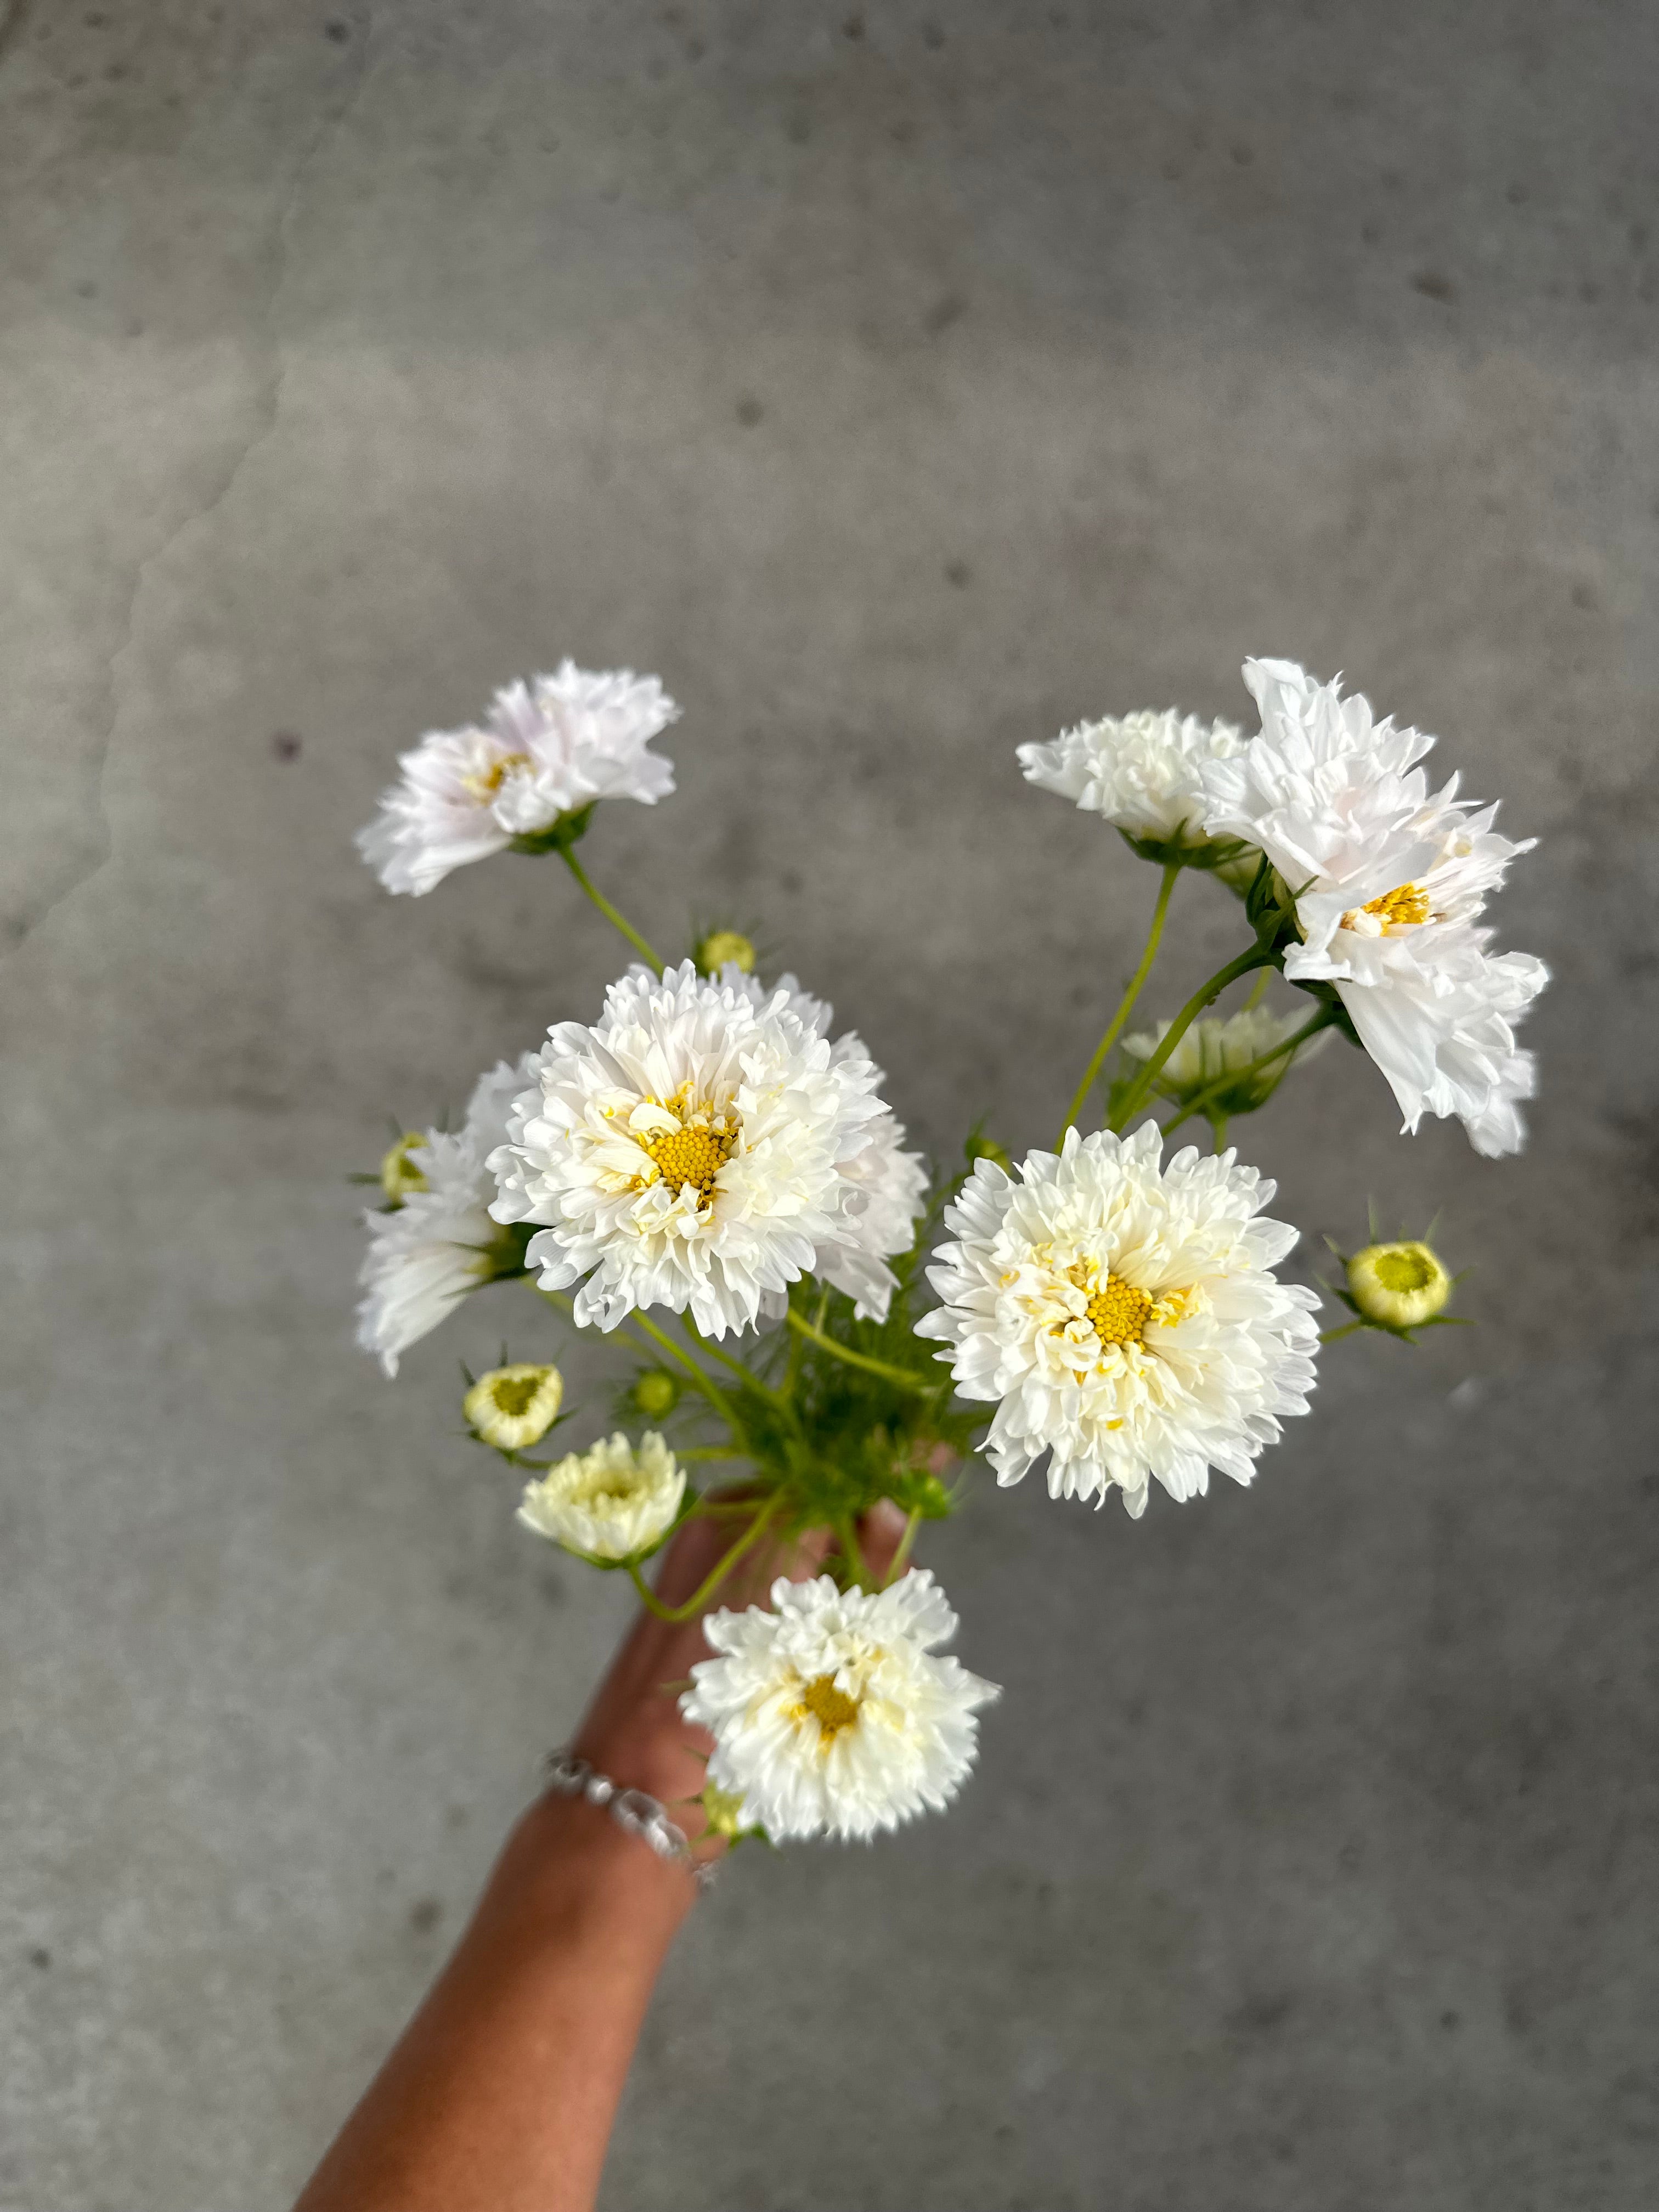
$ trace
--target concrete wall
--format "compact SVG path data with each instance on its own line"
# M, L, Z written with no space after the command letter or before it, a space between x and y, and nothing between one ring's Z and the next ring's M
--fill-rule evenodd
M1525 1160L1481 1163L1454 1126L1406 1141L1370 1067L1337 1048L1240 1139L1316 1243L1436 1213L1479 1328L1332 1350L1315 1414L1241 1491L1127 1521L984 1485L927 1552L963 1611L963 1656L1008 1687L959 1810L872 1851L799 1850L734 1868L675 1958L643 2044L606 2187L611 2207L1621 2209L1650 2202L1656 2133L1653 1318L1659 276L1652 9L1557 4L616 4L14 0L0 46L0 702L5 1099L0 2015L0 2202L38 2212L204 2212L283 2206L446 1949L544 1747L565 1731L623 1617L623 1595L514 1528L509 1486L460 1440L456 1358L549 1341L523 1293L492 1292L388 1388L350 1344L356 1196L342 1178L555 1018L588 1014L619 959L550 863L492 862L416 903L381 894L349 848L398 747L557 654L659 670L684 705L677 799L604 817L591 864L662 939L718 901L865 1031L914 1130L943 1151L981 1111L1013 1147L1046 1139L1139 932L1151 883L1105 832L1019 782L1011 748L1083 714L1165 702L1242 715L1245 652L1297 655L1420 725L1538 849L1501 905L1503 932L1557 972L1531 1029L1546 1073ZM1164 992L1225 954L1235 910L1203 884L1179 894Z

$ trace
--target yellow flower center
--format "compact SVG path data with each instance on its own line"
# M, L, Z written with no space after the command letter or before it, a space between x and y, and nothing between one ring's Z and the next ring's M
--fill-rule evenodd
M526 752L514 752L500 757L486 772L465 775L461 780L462 787L482 804L487 804L495 797L507 776L511 773L532 767L531 757Z
M538 1369L521 1376L503 1376L492 1383L490 1395L496 1407L504 1416L517 1419L527 1413L541 1391L546 1380L546 1370Z
M1441 1271L1431 1255L1419 1246L1407 1245L1381 1250L1370 1263L1373 1274L1384 1289L1395 1294L1420 1291L1437 1280Z
M1140 1342L1152 1310L1152 1301L1146 1292L1109 1271L1103 1285L1097 1279L1085 1304L1086 1316L1102 1345Z
M738 1131L735 1122L729 1125L723 1120L714 1124L692 1126L638 1140L655 1164L660 1178L678 1194L690 1186L697 1191L699 1206L709 1204L716 1177L735 1146Z
M1422 924L1431 919L1431 898L1426 888L1409 882L1397 886L1358 909L1349 909L1341 918L1341 927L1353 928L1358 912L1376 918L1385 933L1390 928Z
M821 1749L827 1750L839 1735L857 1723L859 1703L837 1687L833 1674L824 1674L807 1683L802 1691L799 1711L811 1713L819 1724Z

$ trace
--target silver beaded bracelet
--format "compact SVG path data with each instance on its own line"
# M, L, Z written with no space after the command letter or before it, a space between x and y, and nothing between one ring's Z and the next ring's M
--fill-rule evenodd
M659 1859L683 1866L705 1890L715 1878L715 1864L696 1859L686 1837L659 1801L638 1789L620 1787L585 1759L566 1750L548 1753L543 1768L547 1787L560 1796L580 1796L606 1811L625 1832L641 1839Z

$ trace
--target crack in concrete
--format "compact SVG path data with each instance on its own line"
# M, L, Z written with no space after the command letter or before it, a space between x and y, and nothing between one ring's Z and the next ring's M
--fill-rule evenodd
M119 665L135 646L145 584L189 531L209 521L225 505L253 453L275 434L288 366L277 327L278 307L291 270L290 228L313 169L327 143L343 130L366 88L370 72L368 48L373 27L372 10L365 9L358 48L361 58L350 88L329 112L325 112L295 167L289 185L271 227L270 249L275 270L261 318L264 335L263 387L252 399L254 422L225 469L217 488L136 562L121 637L105 660L109 709L101 735L93 750L94 811L104 848L100 855L33 914L25 914L14 924L11 950L15 954L61 905L96 880L115 855L104 790L124 705ZM15 0L14 13L0 24L0 52L30 2Z

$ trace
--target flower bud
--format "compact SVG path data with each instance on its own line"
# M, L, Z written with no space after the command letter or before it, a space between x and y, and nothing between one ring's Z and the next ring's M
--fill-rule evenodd
M427 1132L415 1131L404 1133L383 1157L379 1171L380 1182L389 1204L398 1207L410 1194L425 1190L428 1187L425 1173L414 1164L410 1156L413 1150L425 1148L428 1143Z
M708 933L695 947L694 957L698 969L706 975L716 975L723 966L733 963L744 975L752 973L756 964L756 949L750 939L735 930L722 928Z
M1346 1261L1347 1291L1356 1310L1368 1322L1393 1330L1410 1329L1437 1316L1449 1297L1453 1281L1439 1259L1425 1243L1413 1241L1370 1245Z
M647 1369L636 1377L632 1392L635 1407L642 1416L653 1421L659 1421L672 1413L680 1398L681 1388L675 1377L661 1369Z
M760 1832L744 1818L744 1802L741 1796L724 1790L711 1782L704 1786L701 1799L709 1833L723 1837L733 1844Z
M501 1450L520 1450L539 1441L556 1419L562 1400L563 1382L558 1370L551 1365L515 1364L489 1371L473 1384L464 1399L464 1413L480 1440Z

